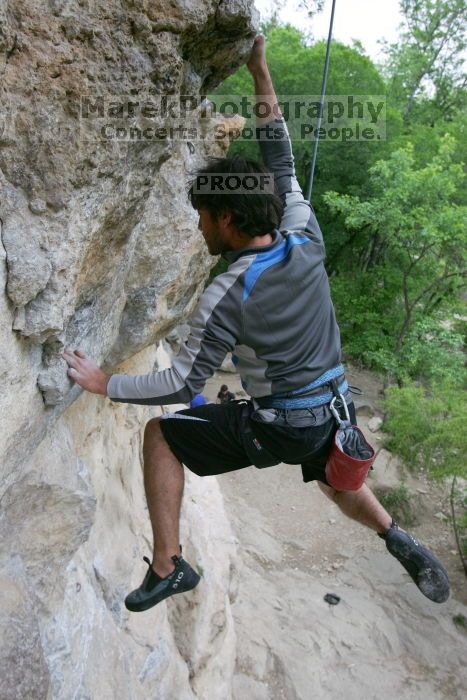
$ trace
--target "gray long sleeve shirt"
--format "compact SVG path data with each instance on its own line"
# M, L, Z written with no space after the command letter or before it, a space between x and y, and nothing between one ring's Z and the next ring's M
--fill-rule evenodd
M280 118L261 128L274 127L277 138L268 140L261 138L259 143L264 163L273 174L285 206L279 229L274 231L272 243L264 247L246 248L226 253L229 265L226 272L217 276L203 294L190 320L190 333L170 369L142 376L114 375L109 380L107 392L111 400L140 404L157 404L186 403L203 390L205 383L221 365L227 353L231 352L246 391L255 399L296 390L309 384L340 361L340 337L332 303L327 275L324 267L325 251L322 235L312 207L304 198L295 175L293 156L285 122ZM282 138L277 139L278 130L282 130Z

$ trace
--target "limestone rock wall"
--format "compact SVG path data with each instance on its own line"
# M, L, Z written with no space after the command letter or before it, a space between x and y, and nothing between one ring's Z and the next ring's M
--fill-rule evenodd
M104 367L139 374L167 361L154 345L190 314L203 288L212 260L208 257L185 193L187 176L209 156L226 153L232 121L226 123L226 139L215 143L207 137L222 118L205 119L196 140L103 141L83 132L82 96L114 100L145 96L204 95L245 60L257 20L248 0L4 0L0 5L0 591L0 698L71 698L207 697L212 682L227 699L234 655L234 633L230 614L236 546L228 526L223 524L223 504L215 482L187 482L183 527L184 552L211 574L190 599L171 601L142 617L128 615L122 604L125 593L145 574L141 557L149 548L149 525L143 497L141 469L141 433L145 422L157 409L118 405L80 392L68 379L60 353L65 346L80 347ZM200 106L185 115L188 124L200 126ZM169 125L169 116L155 120L160 128Z
M237 561L236 547L215 477L201 481L188 475L180 531L186 558L207 574L192 594L175 598L144 614L129 614L122 603L127 592L140 583L147 568L141 558L151 552L151 531L144 496L141 465L142 425L160 409L115 404L83 394L49 430L3 497L0 524L0 697L4 700L20 698L181 698L210 697L213 686L219 689L220 697L229 698L235 657L235 637L230 606L235 597ZM168 365L166 356L152 348L141 352L120 368L132 374Z

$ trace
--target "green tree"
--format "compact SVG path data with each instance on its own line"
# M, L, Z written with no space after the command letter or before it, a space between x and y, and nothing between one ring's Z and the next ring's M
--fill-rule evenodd
M370 170L371 196L364 200L359 197L329 192L323 197L332 211L344 220L345 236L340 245L348 254L341 257L340 274L333 280L338 310L350 326L343 324L353 353L361 351L372 364L392 371L401 378L410 374L420 372L426 352L418 353L420 360L414 367L412 359L416 348L429 344L448 351L443 361L435 352L434 364L442 364L441 369L446 370L454 363L458 367L459 335L440 325L440 319L450 316L465 276L465 226L467 208L459 202L464 173L461 165L452 162L455 145L454 138L447 136L442 139L437 155L424 167L416 169L411 144L394 152L388 160L378 162Z
M396 43L386 46L387 58L386 66L391 96L401 107L405 125L413 121L425 121L432 123L439 118L448 119L465 106L465 72L463 68L466 44L467 7L464 0L401 0L400 7L403 18L402 30Z

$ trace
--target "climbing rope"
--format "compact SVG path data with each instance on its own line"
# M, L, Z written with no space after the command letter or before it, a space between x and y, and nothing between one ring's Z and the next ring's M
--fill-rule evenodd
M327 43L326 53L321 90L320 106L317 125L315 132L316 135L314 145L312 158L305 198L309 201L311 201L311 195L313 184L319 141L319 135L326 92L327 79L328 75L330 58L330 52L334 19L336 0L333 0Z

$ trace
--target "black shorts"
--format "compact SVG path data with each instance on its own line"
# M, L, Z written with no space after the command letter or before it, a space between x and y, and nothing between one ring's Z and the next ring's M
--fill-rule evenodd
M331 416L327 407L322 407L299 412L291 411L276 411L278 418L273 422L259 422L251 401L222 404L209 404L164 415L160 423L163 434L174 455L190 470L200 476L216 475L245 468L256 463L248 439L248 434L253 438L253 442L270 456L270 461L266 464L255 466L270 466L284 462L288 464L300 464L304 482L316 480L326 483L325 468L327 459L337 427L335 419ZM352 424L356 424L354 405L346 396ZM310 414L306 422L315 424L296 428L303 420L304 413Z

